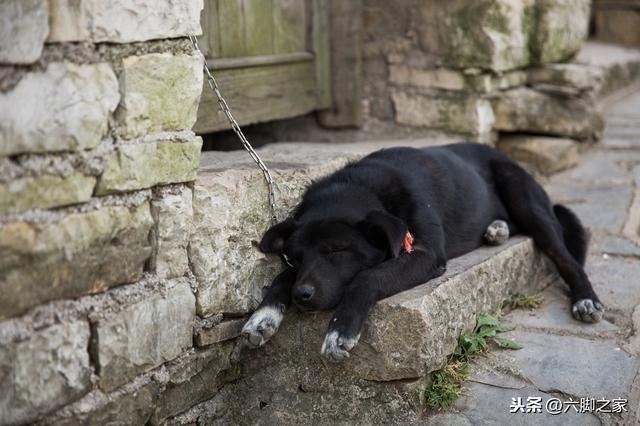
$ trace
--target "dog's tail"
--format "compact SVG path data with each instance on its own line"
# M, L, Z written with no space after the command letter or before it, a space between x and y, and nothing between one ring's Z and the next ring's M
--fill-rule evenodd
M589 235L578 218L573 211L563 205L557 204L552 207L555 214L563 229L563 235L565 244L568 250L574 258L580 265L584 266L587 254L589 239Z

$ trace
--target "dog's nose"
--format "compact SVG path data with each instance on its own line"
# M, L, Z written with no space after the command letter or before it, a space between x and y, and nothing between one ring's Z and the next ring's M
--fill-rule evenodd
M306 284L298 287L294 290L294 298L298 301L302 302L306 302L310 300L313 296L315 292L315 288L310 285Z

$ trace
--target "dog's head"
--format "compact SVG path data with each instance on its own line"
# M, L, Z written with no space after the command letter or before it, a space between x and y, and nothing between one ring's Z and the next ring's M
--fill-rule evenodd
M407 229L406 223L397 217L382 211L372 211L364 220L356 221L343 218L331 218L306 222L300 222L294 219L288 219L270 228L265 234L260 244L260 249L265 253L286 254L295 268L296 274L296 281L292 289L292 299L299 307L309 310L317 310L330 309L338 304L346 287L351 283L358 273L399 255Z

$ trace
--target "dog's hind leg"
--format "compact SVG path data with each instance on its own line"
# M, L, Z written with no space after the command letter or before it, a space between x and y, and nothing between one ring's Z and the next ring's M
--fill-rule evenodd
M539 249L543 251L555 264L559 273L570 288L572 301L572 314L576 319L586 322L598 322L602 317L604 308L592 287L583 267L584 258L586 254L586 242L582 241L586 233L573 213L571 222L567 220L569 210L565 208L553 208L549 199L543 188L523 169L509 160L501 160L490 163L496 189L508 212L510 219L523 234L531 236ZM580 237L582 242L571 241L567 243L564 239ZM556 217L559 210L561 218ZM576 232L578 226L582 231Z
M510 233L509 226L506 221L500 220L495 220L488 226L483 237L485 241L488 245L500 245L505 243L509 239Z
M274 335L278 329L283 319L286 308L290 305L291 289L295 281L295 272L292 268L287 268L274 279L263 300L242 329L242 334L249 346L257 347L262 345Z

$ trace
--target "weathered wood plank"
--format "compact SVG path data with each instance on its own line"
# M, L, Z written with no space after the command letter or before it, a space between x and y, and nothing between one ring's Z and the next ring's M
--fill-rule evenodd
M270 54L274 52L273 39L274 39L273 16L273 0L242 0L243 5L244 23L244 34L246 45L246 56L265 55Z
M218 70L236 68L255 67L259 66L272 65L301 62L306 61L313 61L315 57L312 53L308 52L294 52L296 53L278 54L256 56L252 56L237 58L223 58L208 60L208 62L212 70Z
M216 77L222 93L230 106L238 122L243 125L291 117L304 114L312 111L316 108L317 98L315 83L315 66L312 60L303 62L273 65L236 69L220 70L216 71ZM202 96L198 113L198 120L194 128L196 132L205 133L229 128L226 118L220 110L217 101L206 86Z
M220 56L219 22L218 17L218 0L205 0L203 9L201 13L201 22L203 30L203 35L198 38L198 43L205 57L210 58L215 58Z
M330 44L331 82L332 104L330 109L322 111L317 115L321 124L328 127L362 127L363 120L362 103L362 44L363 40L362 11L362 0L328 0L330 13Z
M247 56L244 28L244 17L242 11L242 2L239 0L218 0L218 20L220 43L220 57L234 57Z
M274 53L288 53L306 50L306 28L307 23L306 10L306 6L307 2L303 0L274 0L273 23L274 21Z
M331 89L331 78L329 38L329 19L328 0L313 0L312 11L312 49L315 58L316 80L316 89L318 97L317 109L329 108L332 102Z

